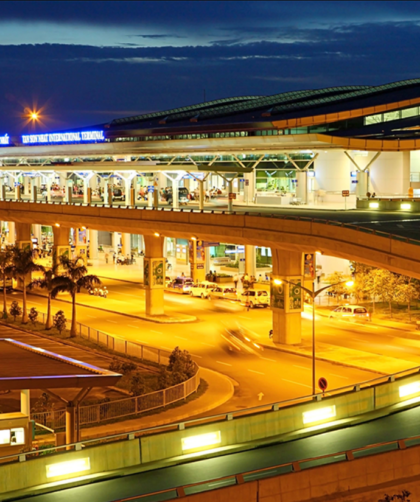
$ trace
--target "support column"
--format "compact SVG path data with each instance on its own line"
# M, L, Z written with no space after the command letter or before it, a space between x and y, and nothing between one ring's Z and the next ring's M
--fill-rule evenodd
M20 412L29 417L30 417L30 390L28 389L24 389L20 391L20 399L21 403L20 408Z
M98 259L98 231L93 229L89 229L89 250L90 258L95 260Z
M118 254L119 249L119 245L120 241L119 234L118 232L113 232L112 235L112 247L115 253Z
M128 254L130 257L131 251L131 234L127 233L123 233L122 236L122 253L124 256L125 258Z
M66 444L71 444L76 442L76 405L72 402L68 402L66 409Z
M174 209L178 209L179 207L179 180L177 179L172 179L172 198L173 196L172 202L172 206Z
M356 190L356 196L359 198L365 198L368 196L366 195L369 190L369 173L366 171L357 171L356 178L357 183Z
M19 248L23 249L32 248L31 231L31 224L27 223L23 223L18 222L15 223L16 237L16 244Z
M195 283L201 282L205 280L206 270L205 272L206 253L207 249L203 246L203 242L198 240L189 240L189 255L190 269L191 277Z
M164 314L164 293L165 271L165 261L163 254L164 236L156 236L144 235L145 252L144 265L144 282L146 305L146 315L155 316Z
M296 186L296 198L300 198L302 203L307 203L307 188L308 172L306 171L297 171L296 174L297 183Z
M72 180L68 180L66 181L65 190L65 194L64 201L68 203L71 203L72 201L72 196L71 196L73 188L73 182Z
M245 245L245 273L249 275L250 276L252 276L256 277L256 253L255 246L251 245Z
M86 234L87 230L85 228L81 229L76 227L75 232L75 247L76 255L79 256L83 259L85 265L87 265L87 243Z
M66 227L56 226L52 226L54 240L53 249L53 266L58 265L58 257L64 255L70 257L71 253L71 247L69 241L70 228Z
M291 345L301 343L301 313L303 309L303 298L302 289L294 286L285 281L300 285L303 280L303 255L299 252L282 250L273 248L272 253L273 270L271 286L271 306L273 314L273 342L278 343ZM275 284L281 280L282 284Z
M10 245L14 245L15 243L15 222L7 222L8 228L8 244Z
M41 225L37 224L33 224L32 227L33 236L38 240L38 249L40 249L42 242L42 236Z

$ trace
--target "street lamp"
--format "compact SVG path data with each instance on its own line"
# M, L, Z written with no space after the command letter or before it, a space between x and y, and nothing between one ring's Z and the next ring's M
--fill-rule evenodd
M351 287L354 285L354 281L341 281L324 287L316 291L315 290L315 281L312 282L312 290L306 288L300 284L296 284L292 282L285 279L275 279L273 284L280 285L284 282L298 287L303 290L311 296L312 300L313 311L312 328L312 394L315 395L315 390L316 386L315 381L315 298L322 292L328 289L341 284L346 284L346 286Z

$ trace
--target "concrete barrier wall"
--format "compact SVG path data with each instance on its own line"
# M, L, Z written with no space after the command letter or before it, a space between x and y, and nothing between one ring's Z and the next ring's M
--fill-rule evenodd
M0 493L8 492L18 490L51 482L69 479L81 476L109 471L140 464L140 456L139 441L136 439L129 441L121 441L94 447L81 451L69 451L61 454L40 456L22 463L5 464L0 466ZM66 462L89 457L90 469L76 474L68 474L52 478L48 478L46 472L47 466L52 464Z

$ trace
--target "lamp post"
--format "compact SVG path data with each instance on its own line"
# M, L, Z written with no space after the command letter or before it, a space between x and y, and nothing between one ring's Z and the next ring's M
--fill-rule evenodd
M303 290L311 296L312 300L313 311L312 326L312 394L315 395L316 384L315 381L316 368L315 365L315 298L322 292L328 289L341 284L345 284L349 287L353 287L354 283L353 281L341 281L324 287L316 291L315 290L315 281L312 282L312 290L309 289L299 284L294 283L285 279L275 279L274 282L276 285L280 285L285 282L291 285L296 286Z

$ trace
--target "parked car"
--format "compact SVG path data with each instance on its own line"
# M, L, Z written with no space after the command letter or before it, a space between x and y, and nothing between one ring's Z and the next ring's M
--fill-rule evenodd
M207 281L203 281L203 282L196 284L192 285L189 291L190 296L200 297L204 299L209 297L210 292L217 288L217 284Z
M184 294L188 293L192 285L194 284L192 279L191 278L183 277L177 277L168 284L167 288L171 291L171 289Z
M248 290L242 292L239 296L240 303L249 304L249 307L252 308L259 306L264 307L268 307L270 303L270 296L267 291L261 290Z
M217 287L210 291L209 294L209 299L220 299L237 300L237 292L235 288L229 287L217 286Z
M180 205L186 205L188 204L190 200L189 195L189 190L185 187L179 187L178 190L178 201ZM165 190L165 194L161 197L168 202L168 205L172 205L173 199L172 187L166 187Z
M329 318L341 318L345 320L352 321L371 321L370 315L365 307L361 306L353 305L344 305L337 308L330 312Z

